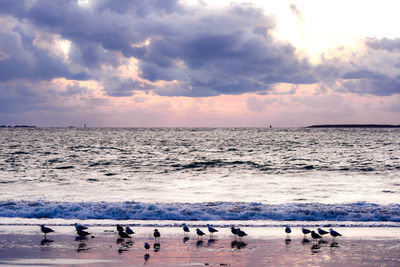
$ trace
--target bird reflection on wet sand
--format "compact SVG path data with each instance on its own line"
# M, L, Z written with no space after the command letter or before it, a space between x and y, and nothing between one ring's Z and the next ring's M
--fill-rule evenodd
M247 246L247 243L244 242L239 240L240 241L236 240L233 240L231 243L231 248L241 249Z
M145 254L144 257L145 265L147 263L150 258L150 254Z
M321 246L318 244L314 244L311 246L311 250L313 253L317 253L321 251L320 250Z
M47 245L55 241L50 239L45 238L41 240L40 244L43 245Z
M199 240L196 242L196 246L199 247L203 246L204 245L204 241L203 240Z
M161 248L161 244L159 243L154 243L153 246L154 252L158 252L160 249Z
M210 238L207 243L207 246L211 246L215 244L217 241L217 239L211 238Z

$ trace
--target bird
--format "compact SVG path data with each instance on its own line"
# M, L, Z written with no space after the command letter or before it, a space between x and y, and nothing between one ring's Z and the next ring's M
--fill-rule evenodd
M117 225L116 227L118 232L123 231L124 231L124 229L122 225L118 224Z
M135 234L135 233L128 225L126 228L126 233L129 235Z
M159 241L161 234L160 236L160 232L157 230L159 229L155 229L153 235L156 241L158 239Z
M87 230L88 228L89 227L76 223L75 224L75 228L78 232L78 230L84 231L82 230Z
M77 229L77 231L76 229L78 236L79 234L79 237L83 238L91 234L92 233L90 233L86 231Z
M199 239L201 237L206 234L201 230L198 228L197 227L196 232L198 236Z
M123 231L119 231L118 233L121 238L131 238L129 234L127 232Z
M311 231L311 236L315 241L321 238L321 235L320 235L314 231Z
M235 237L237 234L237 230L233 225L231 228L231 232Z
M148 252L150 248L150 244L146 242L144 243L144 247L147 253L148 253Z
M208 224L207 223L208 231L209 231L211 236L216 232L218 232L218 230L212 227Z
M322 236L321 237L324 235L328 234L329 232L326 231L320 228L316 229L318 230L318 234Z
M304 239L306 235L312 232L311 231L311 230L304 228L302 228L302 232L304 235Z
M46 235L49 233L54 232L54 230L50 228L45 226L43 224L39 227L41 227L41 231L45 234L45 238L46 240Z
M334 238L338 237L339 236L343 236L341 234L336 231L332 229L329 229L330 235Z
M185 236L188 232L190 232L189 227L185 224L187 223L183 223L183 228Z
M237 228L237 235L238 235L240 239L245 236L247 236L247 234L239 228Z
M291 232L291 228L288 226L286 226L285 231L285 233L289 235Z

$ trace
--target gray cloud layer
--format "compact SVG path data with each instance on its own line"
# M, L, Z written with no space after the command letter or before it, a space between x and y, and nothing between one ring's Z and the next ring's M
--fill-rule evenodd
M276 83L308 84L321 82L325 84L337 80L342 82L338 89L360 94L389 95L400 93L400 55L400 41L385 39L366 39L366 45L377 57L395 54L395 61L387 68L376 67L376 62L366 62L362 55L351 62L326 61L316 66L298 56L295 47L289 43L277 40L269 33L275 28L275 22L260 9L248 4L234 4L224 8L214 9L203 6L184 6L176 0L134 0L130 1L114 0L101 0L87 6L81 5L75 0L55 1L51 0L31 1L15 1L5 0L0 2L0 15L3 20L15 20L14 26L0 30L0 84L21 79L34 82L63 77L74 80L85 80L94 79L105 85L106 94L114 96L125 96L132 95L134 90L152 90L159 95L210 96L225 94L241 94L246 92L267 91ZM101 66L108 66L115 69L121 64L117 54L125 58L135 57L139 62L139 74L142 78L151 82L162 81L178 81L177 85L171 88L149 87L138 81L130 79L122 79L103 70ZM35 45L35 37L45 34L57 35L72 42L68 62ZM149 39L151 45L141 45ZM38 88L34 86L30 89L33 93ZM389 64L383 61L378 64Z

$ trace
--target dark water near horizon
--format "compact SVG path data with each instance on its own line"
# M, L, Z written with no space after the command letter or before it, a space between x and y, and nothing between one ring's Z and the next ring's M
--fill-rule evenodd
M273 128L66 128L2 128L0 132L0 217L110 218L155 219L272 219L311 220L315 219L400 221L400 129L354 128L347 129Z

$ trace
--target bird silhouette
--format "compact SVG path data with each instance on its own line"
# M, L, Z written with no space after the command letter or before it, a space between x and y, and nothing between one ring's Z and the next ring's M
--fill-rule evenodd
M204 235L206 234L201 230L198 228L197 227L196 232L198 236L198 238L202 238L203 234Z
M159 231L157 230L159 229L155 229L153 235L156 241L159 240L161 235Z
M218 232L218 230L214 228L208 224L207 223L208 230L211 236L216 232Z
M321 238L321 235L320 235L314 231L311 231L311 237L316 241Z
M189 228L186 224L185 222L183 225L183 230L185 235L189 233L190 232Z
M77 223L73 224L75 225L75 229L78 231L79 230L84 231L82 230L87 230L88 228L88 227Z
M341 234L336 231L332 229L329 230L331 236L334 238L338 237L339 236L343 236Z
M133 233L134 234L136 233L128 226L127 226L125 231L130 237Z
M247 236L247 234L239 228L237 228L237 235L238 235L241 240L243 238L241 237Z
M322 236L321 237L327 234L328 234L330 233L320 228L316 229L318 230L318 234Z
M54 230L50 228L43 225L39 226L41 227L41 231L45 234L45 239L47 238L47 234L53 232L54 232Z
M304 238L305 238L307 234L311 233L311 230L304 228L302 228L302 233L304 234Z

